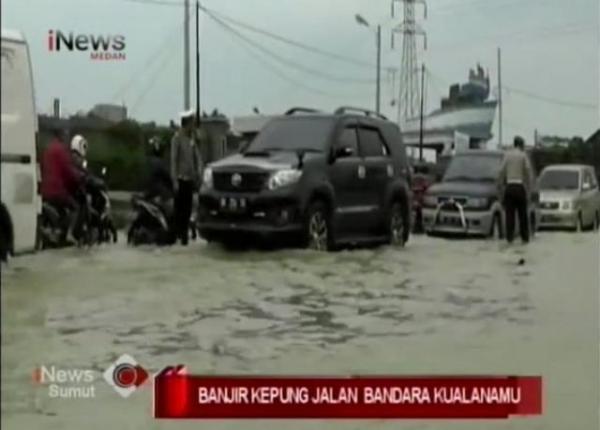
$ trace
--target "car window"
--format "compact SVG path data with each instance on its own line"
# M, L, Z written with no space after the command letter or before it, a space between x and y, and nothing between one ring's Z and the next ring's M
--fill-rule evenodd
M543 172L539 181L539 188L542 190L579 190L579 172L572 170L548 170Z
M472 182L482 181L489 182L496 181L499 175L503 159L502 156L488 155L465 154L454 156L447 167L443 180L446 181L474 181Z
M295 118L281 118L272 120L267 124L250 144L246 151L252 152L267 151L290 151L305 150L322 151L326 149L327 143L334 125L332 120L328 118Z
M389 155L389 151L381 135L378 130L374 128L360 127L359 130L359 138L361 153L364 157L374 157L387 156Z
M340 135L336 147L340 148L345 147L350 147L354 152L354 154L358 154L358 138L357 133L356 126L346 126Z

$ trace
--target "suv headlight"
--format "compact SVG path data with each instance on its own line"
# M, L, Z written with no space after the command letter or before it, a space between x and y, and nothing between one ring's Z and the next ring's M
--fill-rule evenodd
M302 174L302 171L295 169L285 169L274 172L270 177L268 181L268 189L272 190L289 185L297 182L300 178Z
M561 206L563 210L568 210L573 209L573 202L570 200L567 200L563 201Z
M438 202L438 200L436 196L430 195L425 195L423 199L423 203L424 205L429 207L433 207L437 206Z
M206 188L207 189L211 189L213 186L213 173L212 168L208 167L204 169L203 176L202 186Z
M488 205L488 199L486 198L468 198L467 202L467 206L470 208L481 209L486 208Z

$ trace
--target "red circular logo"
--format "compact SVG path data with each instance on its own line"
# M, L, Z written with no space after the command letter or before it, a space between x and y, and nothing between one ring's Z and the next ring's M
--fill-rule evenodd
M116 385L123 388L128 388L135 385L137 377L137 372L136 368L132 364L124 363L117 366L116 367L113 372L113 379Z

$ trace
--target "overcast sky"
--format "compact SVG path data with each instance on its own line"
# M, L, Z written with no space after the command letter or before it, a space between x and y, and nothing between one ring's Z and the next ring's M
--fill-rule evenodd
M502 48L502 86L532 93L528 96L513 91L504 93L504 135L522 134L531 142L535 128L546 134L589 136L600 124L599 111L590 106L598 104L600 85L599 67L600 45L598 0L429 0L427 20L423 20L423 7L417 6L417 19L428 35L428 50L423 53L423 39L418 39L419 61L425 61L432 76L427 85L427 106L430 111L437 106L451 83L466 81L469 68L480 62L490 73L495 88L497 79L497 46ZM203 0L205 7L288 38L373 65L359 66L311 53L238 28L248 38L275 53L308 69L320 71L330 77L319 77L257 56L244 43L206 15L201 14L201 102L203 110L212 111L215 107L229 116L251 114L255 105L264 113L277 113L295 105L332 109L343 104L374 106L375 84L367 82L375 77L375 36L355 22L354 15L360 12L370 23L383 23L383 67L400 67L400 37L393 51L390 46L391 28L401 21L401 8L395 20L391 18L390 0ZM21 30L30 42L38 109L50 113L53 97L60 97L66 114L89 109L96 103L116 102L125 104L136 119L166 123L183 109L183 7L133 2L129 0L2 0L2 27ZM50 29L89 34L123 34L126 38L126 61L100 63L89 59L89 54L47 51L47 34ZM389 105L394 97L391 78L384 72L382 95L383 112L396 119L395 109ZM195 64L192 49L192 79ZM578 106L561 105L564 101Z

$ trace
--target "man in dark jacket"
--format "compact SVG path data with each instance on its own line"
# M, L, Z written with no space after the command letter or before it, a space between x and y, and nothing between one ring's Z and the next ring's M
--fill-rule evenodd
M157 198L162 202L170 200L174 197L174 189L172 179L167 165L163 158L163 148L159 138L153 137L149 142L149 154L147 160L148 175L144 189L144 196L146 199L153 200Z

